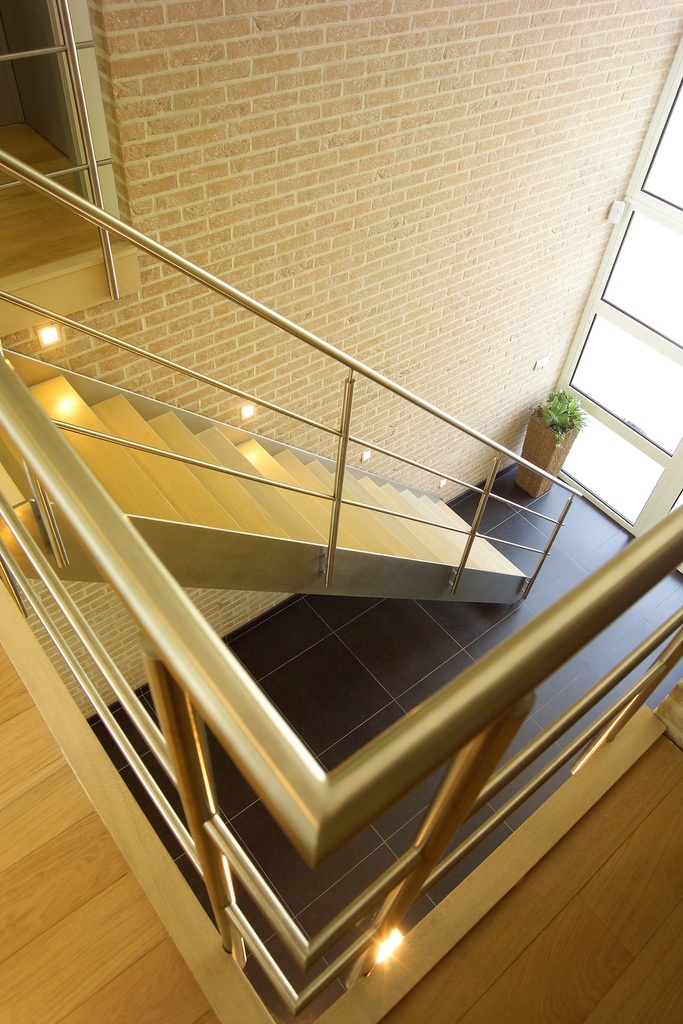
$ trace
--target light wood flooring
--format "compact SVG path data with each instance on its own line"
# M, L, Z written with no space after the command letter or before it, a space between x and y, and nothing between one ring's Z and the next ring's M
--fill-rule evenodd
M76 256L99 248L97 229L53 201L34 192L26 186L0 191L0 278L44 266L50 262ZM25 123L0 127L0 147L43 173L63 169L69 165L68 158ZM67 188L74 188L73 177L56 179ZM0 184L12 180L10 176L0 171Z
M0 1020L5 1024L134 1024L218 1024L218 1020L86 796L5 653L0 646L0 924Z
M385 1024L412 1024L419 1019L434 1024L581 1024L659 1024L683 1021L683 752L662 737L651 748L510 894L501 902L383 1020Z

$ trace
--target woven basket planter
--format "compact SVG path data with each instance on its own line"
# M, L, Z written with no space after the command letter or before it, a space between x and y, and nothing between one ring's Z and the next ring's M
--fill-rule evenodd
M558 474L579 432L579 429L573 429L560 438L547 425L532 414L529 419L522 453L522 457L538 466L554 476ZM521 466L517 471L516 484L533 497L537 497L551 489L551 482Z

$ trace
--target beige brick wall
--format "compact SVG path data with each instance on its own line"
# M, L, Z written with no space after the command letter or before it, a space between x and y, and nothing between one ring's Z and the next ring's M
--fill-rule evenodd
M90 0L123 212L135 226L509 447L519 448L529 404L554 386L608 236L606 211L613 198L622 196L683 27L680 3L653 0L502 0L449 3L427 0ZM326 422L337 422L343 372L282 333L144 257L142 294L86 311L85 321ZM485 474L486 457L476 445L360 383L353 432L476 481ZM125 366L120 356L79 338L54 356L81 371L236 422L237 401L139 364ZM273 601L270 595L206 594L194 595L221 631L238 625ZM260 416L260 429L305 446L317 446L310 432ZM9 338L9 348L34 353L35 341L27 334ZM534 360L549 353L546 370L533 373ZM97 595L97 616L106 615L108 602ZM427 484L425 474L412 473L411 483Z

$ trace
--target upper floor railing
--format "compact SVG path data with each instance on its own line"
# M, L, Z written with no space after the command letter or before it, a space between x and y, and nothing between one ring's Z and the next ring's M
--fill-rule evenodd
M246 671L217 636L43 412L4 360L0 360L0 424L140 629L159 726L144 711L116 664L116 652L107 649L7 499L0 497L0 512L6 524L0 546L3 575L20 603L30 604L206 883L223 944L243 963L245 944L292 1011L304 1008L333 978L350 969L349 981L371 970L381 944L399 928L410 906L556 769L625 721L671 670L683 653L683 609L676 613L540 735L496 772L496 765L528 709L535 688L683 560L683 509L679 510L543 614L331 772L326 773ZM423 822L405 852L312 937L306 935L218 810L201 723L206 724L308 864L317 866L443 763L449 765ZM674 638L641 677L451 855L443 856L455 831L476 808L485 804L675 633ZM348 944L301 992L295 989L235 897L227 865L302 969L318 961L346 936ZM93 683L90 661L107 680L182 799L185 821L181 821L133 744L123 732ZM37 575L49 597L31 581Z

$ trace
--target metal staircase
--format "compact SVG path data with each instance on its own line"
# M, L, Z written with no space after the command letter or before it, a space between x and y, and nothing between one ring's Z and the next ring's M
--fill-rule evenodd
M474 538L460 585L454 593L452 584L471 533L471 527L438 498L356 470L346 470L343 496L354 504L343 504L339 520L335 572L329 584L320 568L324 565L335 481L334 462L195 415L189 415L116 388L98 385L93 402L83 397L93 382L53 371L54 375L31 386L31 393L48 416L61 427L78 454L183 586L353 595L426 598L510 603L520 597L528 577L483 538ZM60 569L61 578L93 582L102 578L80 547L65 542L69 562ZM18 458L8 462L8 445L4 457L14 483L21 488L24 474ZM29 364L14 356L13 363L30 377ZM57 512L59 534L68 534L68 526Z

